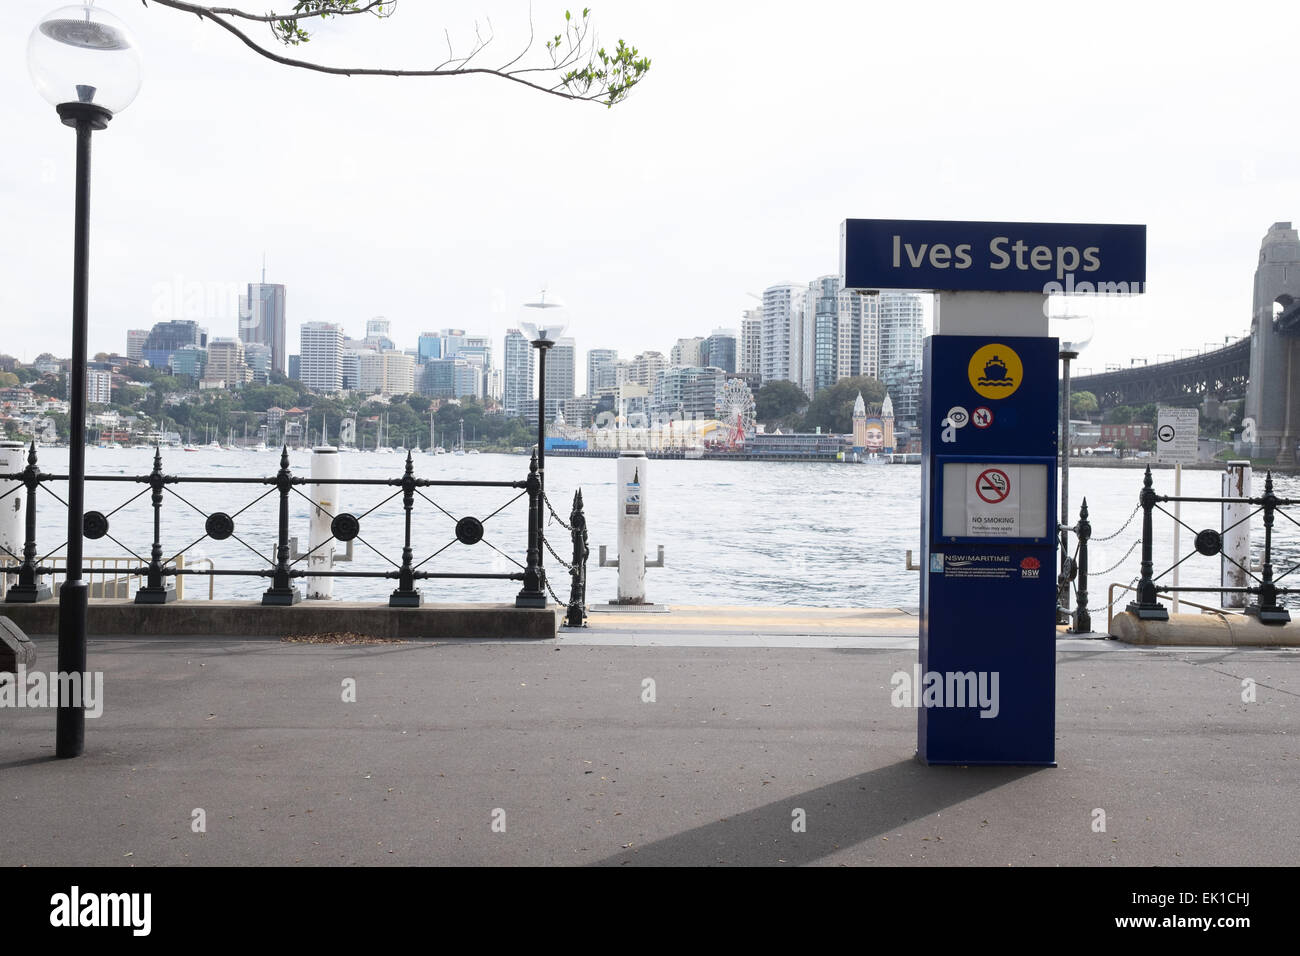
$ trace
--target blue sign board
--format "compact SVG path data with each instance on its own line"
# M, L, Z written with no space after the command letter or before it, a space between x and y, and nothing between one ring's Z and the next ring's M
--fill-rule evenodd
M1045 337L936 335L926 339L924 358L922 479L924 484L919 661L911 690L918 713L918 757L927 764L1055 764L1056 510L1058 383L1058 339Z
M1146 225L1048 224L909 220L846 219L841 228L841 269L846 289L907 289L952 291L1035 292L1049 294L1136 294L1143 291L1146 278Z

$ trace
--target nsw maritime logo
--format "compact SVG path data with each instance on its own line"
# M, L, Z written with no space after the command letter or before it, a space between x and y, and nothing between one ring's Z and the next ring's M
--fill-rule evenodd
M1021 560L1020 565L1022 578L1039 578L1041 567L1041 562L1036 558L1032 556L1027 556Z

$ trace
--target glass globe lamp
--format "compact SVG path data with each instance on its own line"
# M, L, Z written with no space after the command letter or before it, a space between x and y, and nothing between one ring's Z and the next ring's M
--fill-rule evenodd
M114 115L130 106L140 90L142 79L142 59L136 40L123 22L112 14L89 3L61 7L44 17L33 30L28 41L27 56L29 72L38 91L53 107L75 104L98 108Z

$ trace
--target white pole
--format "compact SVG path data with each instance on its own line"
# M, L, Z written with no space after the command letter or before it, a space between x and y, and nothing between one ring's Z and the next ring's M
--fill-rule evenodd
M618 481L616 503L618 510L618 598L616 604L646 604L645 590L647 457L645 451L622 451L617 463Z
M1177 588L1179 584L1180 535L1181 527L1179 522L1181 502L1175 500L1174 505L1173 558L1174 565L1172 579L1172 586ZM1175 463L1174 497L1178 498L1181 494L1181 485L1182 463ZM1179 614L1179 593L1175 590L1172 595L1172 613Z
M5 550L0 552L0 556L6 565L12 567L18 564L23 552L25 533L25 516L26 494L20 482L4 482L0 487L0 494L10 493L0 501L0 544ZM0 474L15 474L23 471L26 466L25 456L26 448L22 442L6 441L0 443ZM7 594L8 589L16 580L16 574L4 574L0 580L0 595Z
M334 551L331 528L332 517L340 513L340 487L337 483L340 473L340 462L337 449L331 446L320 446L313 449L309 494L315 506L312 510L309 541L310 554L307 560L309 574L306 580L306 597L310 600L328 600L332 598L333 577L314 575L309 572L327 572L332 570Z
M1224 503L1221 507L1222 550L1221 555L1221 584L1226 587L1245 587L1250 583L1244 569L1250 566L1251 550L1250 537L1250 522L1246 519L1251 509L1248 505ZM1234 460L1227 463L1227 470L1221 477L1221 498L1250 498L1252 490L1252 469L1249 460ZM1248 603L1246 594L1237 592L1221 592L1221 606L1225 608L1244 608Z

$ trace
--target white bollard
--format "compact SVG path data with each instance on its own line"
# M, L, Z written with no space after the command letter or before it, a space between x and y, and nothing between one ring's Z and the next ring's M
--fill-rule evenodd
M1221 585L1225 587L1245 587L1250 584L1245 569L1250 568L1251 559L1249 505L1224 503L1221 507L1222 521ZM1252 469L1249 461L1235 460L1227 463L1227 471L1222 475L1221 498L1250 498L1252 491ZM1249 595L1242 592L1221 592L1221 606L1225 608L1243 608L1247 606Z
M618 460L618 600L619 604L646 604L645 586L646 528L647 508L646 493L648 460L644 451L622 451Z
M25 539L26 492L21 482L0 482L0 495L7 495L0 499L0 546L6 550L0 551L0 558L11 567L17 564L22 555ZM22 442L5 441L0 443L0 474L15 474L25 470L27 448ZM17 575L10 573L2 576L0 595L7 593L9 587L17 581Z
M312 511L309 540L308 575L306 579L306 598L310 600L330 600L333 595L333 577L314 575L310 572L329 572L333 567L335 543L332 539L331 523L334 516L340 513L340 487L337 483L340 473L340 460L336 447L322 446L313 449L309 495L315 506Z

